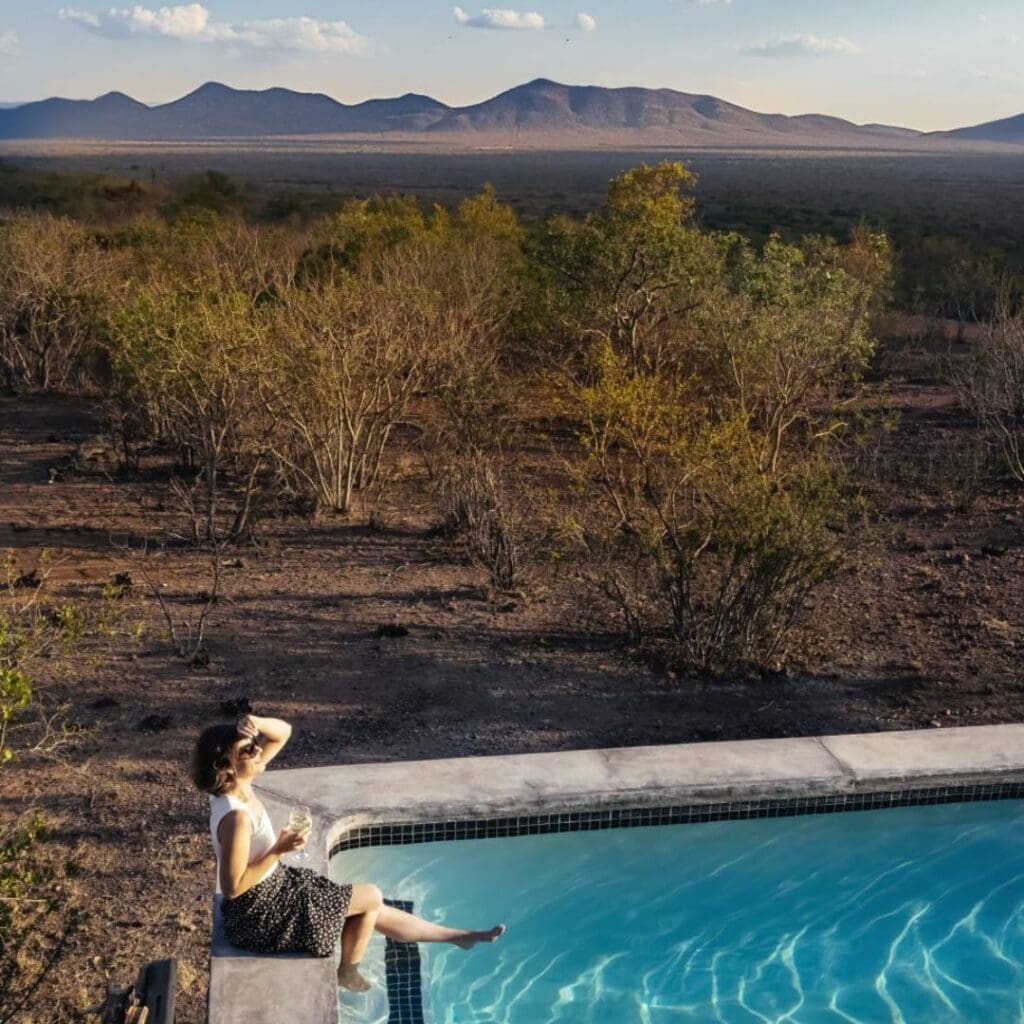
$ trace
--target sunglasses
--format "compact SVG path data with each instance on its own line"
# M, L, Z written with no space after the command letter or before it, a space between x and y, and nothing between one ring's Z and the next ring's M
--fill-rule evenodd
M253 737L244 745L238 748L236 752L238 757L249 759L256 757L262 750L262 745L256 737Z

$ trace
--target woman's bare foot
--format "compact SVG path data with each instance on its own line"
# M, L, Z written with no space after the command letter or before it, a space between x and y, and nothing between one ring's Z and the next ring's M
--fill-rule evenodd
M505 931L506 927L502 924L485 931L468 931L461 937L452 940L453 943L463 949L469 949L478 943L486 942L487 943L496 941Z
M337 974L337 985L353 992L364 993L370 990L372 986L370 982L359 973L358 964L343 964L338 967Z

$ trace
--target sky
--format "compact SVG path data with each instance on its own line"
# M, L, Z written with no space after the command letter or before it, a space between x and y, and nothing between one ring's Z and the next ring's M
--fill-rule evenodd
M149 104L174 99L213 79L238 88L284 87L325 93L345 103L415 91L454 105L473 103L540 76L571 84L660 87L715 96L761 112L834 114L861 123L878 122L936 131L1024 113L1024 0L539 0L510 8L427 0L216 0L165 6L145 0L0 0L0 103L53 97L90 98L117 89Z

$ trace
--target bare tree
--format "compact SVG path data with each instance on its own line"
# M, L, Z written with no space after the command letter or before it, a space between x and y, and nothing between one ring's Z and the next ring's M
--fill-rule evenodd
M954 372L953 379L964 405L974 414L987 436L990 444L997 450L1010 474L1020 483L1024 483L1024 313L1012 311L1008 297L1004 295L999 304L996 315L963 368Z
M278 424L273 452L298 489L307 491L326 507L347 515L356 490L373 486L394 432L419 393L444 386L444 368L457 365L464 352L487 331L492 314L472 288L465 271L445 275L443 270L454 266L449 249L431 239L383 253L362 273L289 291L278 314L274 350L279 361L275 371L265 377L261 391L269 419Z
M440 490L444 503L447 524L461 536L467 554L472 562L486 571L492 586L498 591L511 592L519 590L523 582L524 567L520 510L514 499L499 456L472 447L450 453L439 473Z
M198 664L204 659L205 645L211 612L222 598L223 562L222 545L216 541L208 545L208 558L207 565L208 583L206 589L184 596L184 612L165 593L165 585L153 571L151 561L153 557L148 539L139 550L110 537L111 545L124 556L144 580L159 608L167 628L167 635L175 655L190 664Z
M66 219L43 215L24 215L14 218L0 229L0 367L9 384L26 384L46 389L64 387L80 381L85 375L93 344L100 334L100 301L104 290L115 286L115 271L122 261L119 255L102 250L84 227Z
M184 482L179 481L173 490L188 520L194 540L212 544L251 538L263 473L269 468L270 440L276 425L261 397L270 363L268 317L244 292L147 288L114 320L115 366L125 396L134 400L134 409L144 408L149 429L170 442L178 451Z

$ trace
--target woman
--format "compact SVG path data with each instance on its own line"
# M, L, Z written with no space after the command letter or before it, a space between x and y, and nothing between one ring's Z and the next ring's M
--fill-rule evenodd
M197 787L210 795L210 829L217 860L217 891L223 893L222 912L227 939L238 947L265 953L305 951L317 956L330 956L340 934L341 960L337 974L339 986L362 993L371 987L359 971L359 965L374 929L395 940L407 942L449 942L467 950L479 942L494 942L504 931L503 924L486 931L445 928L383 904L380 888L370 883L338 884L308 869L279 864L281 855L303 848L306 837L283 829L276 837L267 813L252 790L252 783L289 740L292 728L280 719L246 716L236 726L216 725L205 729L195 745L192 774Z

